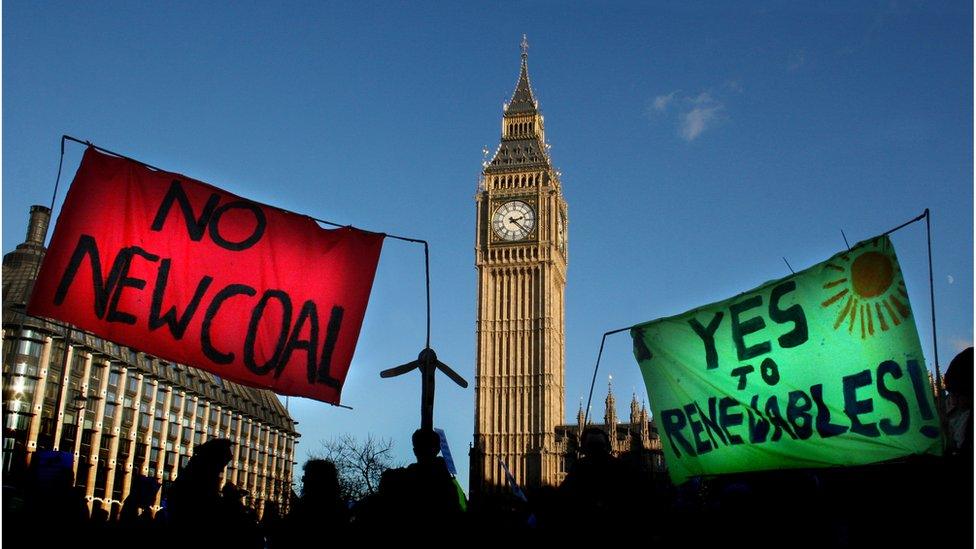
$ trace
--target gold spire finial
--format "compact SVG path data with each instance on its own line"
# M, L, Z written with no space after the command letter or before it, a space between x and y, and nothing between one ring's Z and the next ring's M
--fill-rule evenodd
M526 34L524 33L520 44L521 46L521 55L523 59L527 58L529 45Z

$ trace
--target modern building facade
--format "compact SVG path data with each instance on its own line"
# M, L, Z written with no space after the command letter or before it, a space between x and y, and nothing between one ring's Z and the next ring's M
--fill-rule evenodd
M475 261L478 274L475 421L470 470L472 497L500 491L507 483L501 463L505 463L519 485L530 488L557 484L563 454L556 440L556 426L564 421L564 300L568 255L567 244L568 214L557 169L552 166L545 137L544 120L530 84L527 63L527 43L523 37L520 72L513 96L503 109L500 143L490 161L485 162L476 199L476 240Z
M159 507L168 485L192 455L194 446L213 438L229 438L234 444L234 456L225 473L225 480L249 492L249 502L260 514L270 501L284 508L291 493L295 448L299 435L285 407L272 392L242 386L195 368L162 360L131 348L117 345L80 330L26 315L25 308L44 253L44 243L51 211L43 206L32 206L26 240L3 258L3 388L4 402L3 467L5 482L15 481L39 451L52 450L72 453L76 485L83 489L90 508L101 507L107 510L127 497L137 474L154 479L164 488L155 496Z

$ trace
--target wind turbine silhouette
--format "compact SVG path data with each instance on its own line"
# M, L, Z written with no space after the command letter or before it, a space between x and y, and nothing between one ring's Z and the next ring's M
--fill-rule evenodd
M426 347L419 354L417 359L408 363L385 370L380 373L381 378L389 378L405 374L415 369L419 369L422 375L421 429L426 430L433 430L433 414L435 383L435 370L439 369L453 381L463 388L467 388L467 381L445 364L437 359L437 355L431 347Z
M433 431L433 415L435 380L435 370L439 369L452 380L463 388L467 388L468 384L462 377L445 364L437 359L437 355L430 347L431 333L429 244L423 240L402 237L394 237L403 240L424 244L424 250L426 289L426 346L419 354L417 360L385 370L380 373L381 378L389 378L405 374L415 369L419 369L422 375L421 422L421 429L428 431Z

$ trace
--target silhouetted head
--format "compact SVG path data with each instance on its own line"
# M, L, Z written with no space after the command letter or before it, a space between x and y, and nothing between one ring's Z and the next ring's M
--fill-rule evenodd
M232 458L231 441L227 439L212 439L203 444L196 446L192 456L185 466L180 471L175 482L178 486L182 486L181 490L189 490L198 494L218 495L221 475L225 468Z
M303 468L302 485L302 490L303 496L319 496L321 495L334 496L339 493L339 485L337 468L332 461L323 459L310 459L305 464Z
M237 487L236 485L230 482L226 482L221 490L221 494L225 500L232 501L235 503L239 503L243 504L243 499L248 495L248 491Z
M587 427L583 432L581 438L581 445L583 454L588 457L597 459L609 456L611 451L609 438L606 432L599 428L595 427Z
M202 444L195 447L193 455L188 463L188 467L192 464L198 474L213 475L219 475L233 458L232 443L229 439L221 438L209 440Z
M958 399L967 399L971 403L973 395L973 384L974 354L973 347L969 347L958 354L954 357L946 371L944 378L945 388L950 394Z
M93 523L107 523L109 519L109 512L102 507L96 504L92 511L91 515L91 519Z
M418 463L430 462L436 457L440 450L441 439L438 433L432 430L419 429L413 433L412 438L413 451L417 459Z

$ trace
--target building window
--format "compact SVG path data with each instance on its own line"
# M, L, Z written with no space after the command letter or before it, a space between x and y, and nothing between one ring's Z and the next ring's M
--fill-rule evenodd
M94 497L103 498L105 497L104 489L108 474L108 470L105 464L100 462L97 469L94 493Z
M134 408L122 408L122 414L121 421L123 427L128 428L132 426L134 418L135 412ZM106 408L106 416L108 413L108 405ZM114 406L112 406L112 407L114 411Z
M30 340L20 340L18 343L18 348L17 350L18 354L23 355L36 357L40 357L41 351L43 347L40 343Z
M19 414L19 413L7 413L6 428L16 430L26 430L29 422L29 416ZM5 442L7 439L5 436Z
M58 392L60 391L59 376L50 376L45 385L45 391L44 398L51 401L50 406L45 403L45 410L49 412L53 410L54 405L54 401L57 397Z
M89 374L88 386L93 390L98 390L101 384L102 374L102 369L99 364L93 360Z

